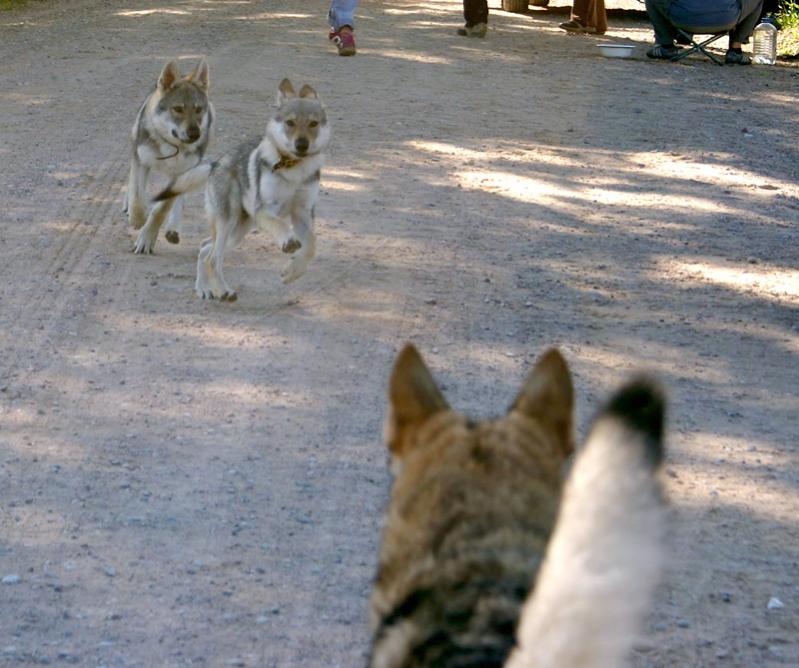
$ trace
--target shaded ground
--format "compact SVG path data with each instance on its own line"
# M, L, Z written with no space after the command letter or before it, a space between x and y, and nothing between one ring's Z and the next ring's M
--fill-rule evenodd
M564 13L537 10L522 16L493 11L486 41L456 38L460 4L450 0L365 2L360 13L358 57L337 58L325 40L325 2L95 1L38 2L0 16L0 277L0 577L18 575L0 587L0 665L75 664L89 666L360 666L368 644L366 608L388 478L380 436L385 381L393 355L408 338L418 342L455 405L481 416L505 408L534 357L548 345L560 345L574 369L580 434L603 396L633 368L654 368L668 383L672 398L667 487L675 509L670 569L635 655L635 666L764 666L796 664L799 553L796 421L799 332L797 68L720 68L699 59L680 65L646 61L650 32L642 21L615 17L606 40L639 43L634 60L602 60L594 38L567 36L556 28ZM201 302L192 293L196 252L205 231L198 195L188 208L185 239L177 248L160 242L155 257L137 257L120 208L127 170L127 135L138 107L166 60L177 55L191 63L207 53L219 126L213 155L263 127L282 76L312 83L326 101L336 135L319 205L319 256L306 277L288 288L279 285L280 254L258 234L229 256L227 277L241 292L234 305ZM766 609L773 596L785 607Z

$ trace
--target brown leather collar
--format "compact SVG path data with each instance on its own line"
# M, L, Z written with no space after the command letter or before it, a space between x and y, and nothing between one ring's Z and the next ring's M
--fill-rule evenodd
M301 162L301 158L294 158L281 154L281 158L272 168L273 172L277 171L281 169L287 169L291 168L295 166Z

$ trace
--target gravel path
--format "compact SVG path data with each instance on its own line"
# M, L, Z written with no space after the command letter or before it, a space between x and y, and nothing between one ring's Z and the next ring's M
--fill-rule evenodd
M669 570L633 661L635 666L779 666L799 663L799 476L796 434L799 327L799 112L796 67L722 68L698 59L679 66L645 59L651 33L639 16L612 17L607 41L639 44L633 60L602 59L594 38L565 35L556 27L567 7L518 15L493 10L487 40L457 38L461 3L451 0L365 1L359 13L357 57L338 58L327 43L324 0L253 2L64 0L0 13L0 604L0 666L361 666L368 646L367 601L389 480L380 436L387 371L402 342L415 340L458 407L482 416L505 409L534 358L547 346L560 345L575 371L580 435L603 397L632 369L658 371L671 390L670 453L665 479L674 510ZM228 255L227 277L240 291L236 304L203 303L193 295L195 257L205 230L200 195L190 201L181 245L158 244L154 257L135 256L121 205L127 173L129 125L165 61L179 55L187 65L206 53L218 123L213 155L262 130L282 77L313 84L328 106L335 139L318 207L319 255L304 278L286 288L279 283L280 254L262 234Z

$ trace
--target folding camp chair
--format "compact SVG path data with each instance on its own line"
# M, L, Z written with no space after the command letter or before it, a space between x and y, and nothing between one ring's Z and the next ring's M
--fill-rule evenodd
M700 52L719 65L724 65L724 61L714 54L705 48L719 39L728 35L730 30L734 29L734 24L717 32L713 32L705 28L697 28L695 32L705 35L710 35L703 41L696 41L693 31L689 32L690 28L686 28L675 26L677 32L689 42L688 48L682 50L669 60L675 62L684 59L693 53Z

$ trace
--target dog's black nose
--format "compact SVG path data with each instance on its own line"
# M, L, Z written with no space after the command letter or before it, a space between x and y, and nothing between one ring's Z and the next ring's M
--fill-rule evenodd
M295 142L295 148L297 152L301 154L306 152L309 147L309 143L308 139L304 137L299 137Z
M200 130L198 126L190 126L187 131L187 139L189 143L195 142L199 139L201 134Z

